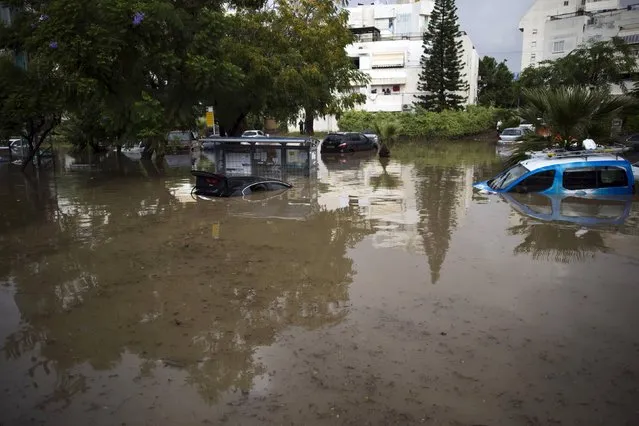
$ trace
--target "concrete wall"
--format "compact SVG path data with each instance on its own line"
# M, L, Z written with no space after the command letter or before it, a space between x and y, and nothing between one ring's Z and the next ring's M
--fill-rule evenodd
M588 20L588 16L583 15L581 16L574 16L566 18L546 21L544 29L544 38L542 46L544 52L542 56L544 60L555 60L565 56L573 50L583 43L583 33Z
M521 70L535 65L544 60L553 58L547 56L548 37L553 37L557 32L561 34L562 30L560 27L564 23L556 23L551 26L546 25L551 16L558 17L562 15L571 14L575 13L580 10L591 11L597 11L607 9L617 9L622 6L620 0L587 0L585 4L582 4L582 0L536 0L519 22L519 29L523 33L521 61ZM566 25L579 25L575 22L566 22ZM551 33L547 36L546 29Z

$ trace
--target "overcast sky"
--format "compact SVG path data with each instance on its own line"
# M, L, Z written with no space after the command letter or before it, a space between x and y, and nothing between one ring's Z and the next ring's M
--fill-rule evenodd
M521 61L522 39L521 32L517 29L520 20L535 0L457 0L458 13L460 22L460 28L468 33L480 55L481 56L493 56L499 61L506 59L510 69L516 72L520 70Z

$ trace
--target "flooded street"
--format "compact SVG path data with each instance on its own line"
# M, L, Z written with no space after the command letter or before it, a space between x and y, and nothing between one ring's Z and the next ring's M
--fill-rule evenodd
M494 145L474 143L434 150L426 157L407 162L361 154L321 158L315 177L291 176L292 189L281 194L211 200L193 199L189 159L169 161L163 169L112 153L105 159L82 165L63 153L56 170L30 179L0 163L0 425L272 425L305 424L332 425L638 425L639 417L639 198L609 203L558 202L537 197L510 198L476 193L471 183L490 177L502 167ZM536 213L561 215L562 221L534 217ZM599 223L584 225L577 219L597 216ZM197 164L206 169L211 160L202 157Z

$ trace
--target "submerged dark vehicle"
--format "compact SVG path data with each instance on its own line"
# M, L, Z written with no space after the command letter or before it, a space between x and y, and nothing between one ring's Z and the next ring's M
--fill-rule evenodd
M196 183L192 192L197 195L213 197L224 197L243 196L259 192L284 190L292 187L292 185L277 179L254 176L228 176L202 171L191 171L192 175L196 177Z

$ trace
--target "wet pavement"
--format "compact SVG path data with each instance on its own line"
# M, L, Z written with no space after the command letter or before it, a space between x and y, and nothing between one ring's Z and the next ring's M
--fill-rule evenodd
M239 425L290 424L347 425L639 425L639 278L639 199L601 203L531 197L507 198L477 194L470 186L501 168L494 146L461 143L453 162L448 148L411 162L384 161L362 154L322 158L316 177L293 176L291 191L244 199L194 200L188 159L174 159L162 168L123 157L82 160L63 155L56 171L27 179L0 166L0 425L186 425L219 424ZM212 161L202 157L196 164L206 168ZM584 217L601 222L584 224Z

